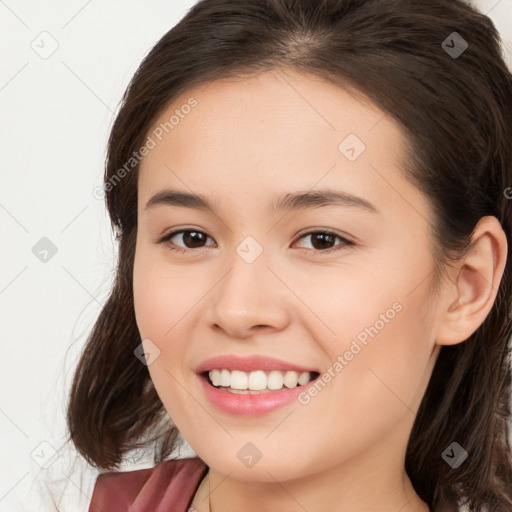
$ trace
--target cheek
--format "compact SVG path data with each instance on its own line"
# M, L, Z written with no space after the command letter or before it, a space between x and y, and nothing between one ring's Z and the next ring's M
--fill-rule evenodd
M156 389L169 414L184 408L183 404L177 403L182 391L180 384L183 380L182 376L190 366L189 341L193 327L195 308L207 290L204 285L207 279L190 279L189 272L177 265L172 265L142 246L137 251L135 256L133 281L134 307L137 326L142 340L149 339L159 348L159 355L148 368ZM169 399L170 395L175 397L172 403Z
M348 418L367 418L369 431L380 422L382 426L410 409L417 412L417 397L421 394L433 345L433 323L432 297L429 289L430 279L424 279L430 273L430 262L428 254L412 254L400 260L380 258L381 267L371 272L356 271L352 269L342 273L342 278L323 282L323 288L316 286L308 293L306 300L315 305L321 319L335 334L317 338L331 363L329 368L334 377L327 376L330 381L323 392L330 395L328 401L340 404L340 414ZM407 250L403 247L402 254L407 254Z
M140 333L143 338L153 338L163 340L173 336L173 332L181 319L185 317L205 292L201 285L201 279L191 279L183 267L166 263L143 248L136 252L134 266L133 287L135 316Z
M182 269L161 262L148 250L143 247L137 249L134 264L133 286L135 317L142 340L149 339L159 348L159 355L148 367L151 378L162 403L171 418L182 418L190 408L183 390L182 368L186 355L188 334L184 330L187 325L187 314L197 299L197 291L188 281Z

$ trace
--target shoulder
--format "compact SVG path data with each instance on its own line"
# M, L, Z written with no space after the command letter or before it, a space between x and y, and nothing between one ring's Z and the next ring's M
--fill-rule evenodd
M186 512L198 486L208 469L205 463L198 457L175 459L163 462L151 468L122 472L109 472L100 474L97 478L89 508L89 512L99 512L103 511L116 512Z

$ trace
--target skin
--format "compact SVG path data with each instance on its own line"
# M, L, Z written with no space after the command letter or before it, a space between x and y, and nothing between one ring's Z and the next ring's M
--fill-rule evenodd
M374 105L351 92L311 76L286 69L216 82L189 89L167 107L151 128L165 121L193 95L199 104L144 157L139 174L138 223L134 272L135 313L142 340L149 339L161 352L148 369L161 400L180 433L210 468L191 503L198 512L264 511L269 510L321 512L336 511L424 512L430 509L416 494L403 465L412 426L441 346L463 342L479 327L492 307L505 264L507 247L505 234L495 217L484 217L478 224L470 251L443 282L439 296L433 290L433 259L428 247L430 208L424 195L403 177L400 167L407 141L397 123ZM402 308L307 405L295 402L263 416L244 418L219 411L206 399L194 370L203 360L220 354L269 355L326 372L360 332L372 325L398 301ZM361 197L375 205L379 214L354 206L334 205L300 211L272 213L267 206L279 194L333 187ZM205 195L216 207L216 213L169 205L144 208L151 197L168 186ZM337 148L348 134L356 134L367 148L355 161L349 161ZM253 237L264 250L250 265L235 250L248 235ZM163 235L181 229L201 230L209 236L196 246L179 234L167 243L156 243ZM249 441L263 454L255 465L246 468L236 454ZM344 246L337 237L323 247L314 236L301 235L328 228L356 244ZM171 251L172 242L186 253Z

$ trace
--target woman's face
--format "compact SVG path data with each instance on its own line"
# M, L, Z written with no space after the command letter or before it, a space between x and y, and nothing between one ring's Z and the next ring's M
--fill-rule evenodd
M313 77L289 71L273 71L253 77L217 81L188 90L166 109L148 132L148 150L139 170L138 223L134 275L135 314L145 350L150 354L148 370L166 410L187 442L212 469L245 480L271 481L276 474L282 481L314 474L339 464L364 464L374 471L392 464L402 465L409 434L440 348L435 343L436 311L432 289L433 261L429 250L428 205L423 195L402 176L401 162L406 140L395 121L370 103L363 103L343 89ZM219 384L231 382L234 387L279 386L281 375L293 387L295 369L320 373L316 380L298 388L254 393L233 393L211 385L199 370L220 369ZM198 201L171 195L175 193L200 195L212 208L200 207ZM161 238L179 230L188 230L160 243ZM227 360L208 364L210 357L227 356ZM268 358L280 359L273 367Z

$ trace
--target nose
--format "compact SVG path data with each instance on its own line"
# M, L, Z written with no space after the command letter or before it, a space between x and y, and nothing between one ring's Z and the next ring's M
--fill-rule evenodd
M289 290L279 280L276 276L277 271L268 267L264 258L260 256L255 262L248 263L237 255L233 260L232 266L224 275L212 291L213 300L210 306L211 322L216 329L220 329L229 336L239 339L244 339L258 332L284 329L289 322L291 302Z

